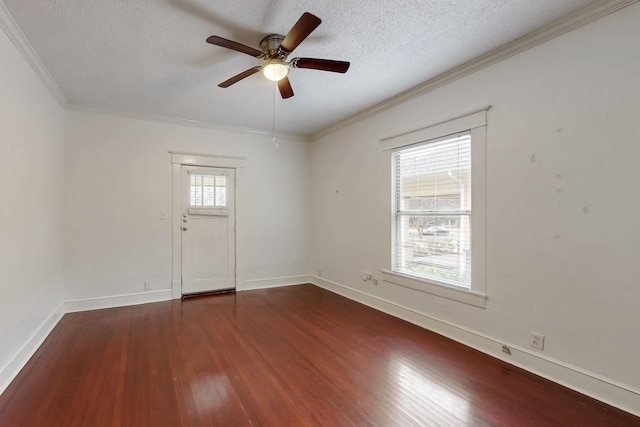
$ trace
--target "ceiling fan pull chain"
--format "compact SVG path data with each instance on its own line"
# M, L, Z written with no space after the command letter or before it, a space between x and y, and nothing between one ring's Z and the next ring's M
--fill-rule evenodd
M275 145L276 149L279 145L277 141L276 132L276 115L278 99L278 86L277 82L274 82L274 93L273 112L272 133L272 141Z

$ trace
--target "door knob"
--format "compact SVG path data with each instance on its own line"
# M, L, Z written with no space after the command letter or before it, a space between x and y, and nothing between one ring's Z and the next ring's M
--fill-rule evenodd
M187 229L186 225L185 227L184 225L182 228L183 231L186 231Z

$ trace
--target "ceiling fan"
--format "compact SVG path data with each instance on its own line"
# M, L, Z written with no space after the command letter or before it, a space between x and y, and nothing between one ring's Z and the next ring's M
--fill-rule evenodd
M217 36L211 36L206 39L208 43L237 51L258 58L265 60L264 65L251 68L240 73L219 84L220 88L226 88L260 71L270 80L276 81L281 95L284 99L292 97L294 93L287 76L290 68L302 68L344 73L348 70L350 62L311 58L294 58L287 63L287 58L297 46L311 34L322 22L319 18L310 13L305 12L286 35L272 34L263 38L260 43L261 50Z

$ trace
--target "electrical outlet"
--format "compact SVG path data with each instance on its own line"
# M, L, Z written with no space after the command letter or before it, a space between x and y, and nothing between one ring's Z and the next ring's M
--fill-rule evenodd
M151 282L147 281L145 281L144 284L145 290L150 290L152 289L151 284Z
M362 280L364 281L368 281L372 279L372 274L368 272L364 271L362 273Z
M318 270L318 277L322 277L322 270Z
M508 355L511 355L511 351L509 347L506 345L502 345L502 352Z
M530 335L530 346L539 350L543 350L544 348L544 335L533 332L531 332Z
M376 278L372 278L372 284L377 286L378 284L378 279Z

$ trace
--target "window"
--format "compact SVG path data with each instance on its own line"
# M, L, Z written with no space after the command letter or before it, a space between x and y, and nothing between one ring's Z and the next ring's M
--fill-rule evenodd
M226 207L227 204L226 197L227 177L223 175L214 175L190 174L190 207Z
M391 207L391 250L390 269L381 271L384 281L484 308L486 300L485 285L485 141L486 109L462 117L382 140L384 150L389 152L392 178Z
M471 186L471 137L469 131L458 135L430 141L396 151L392 154L394 190L394 218L392 271L411 275L469 289L471 285L471 221L472 209Z

